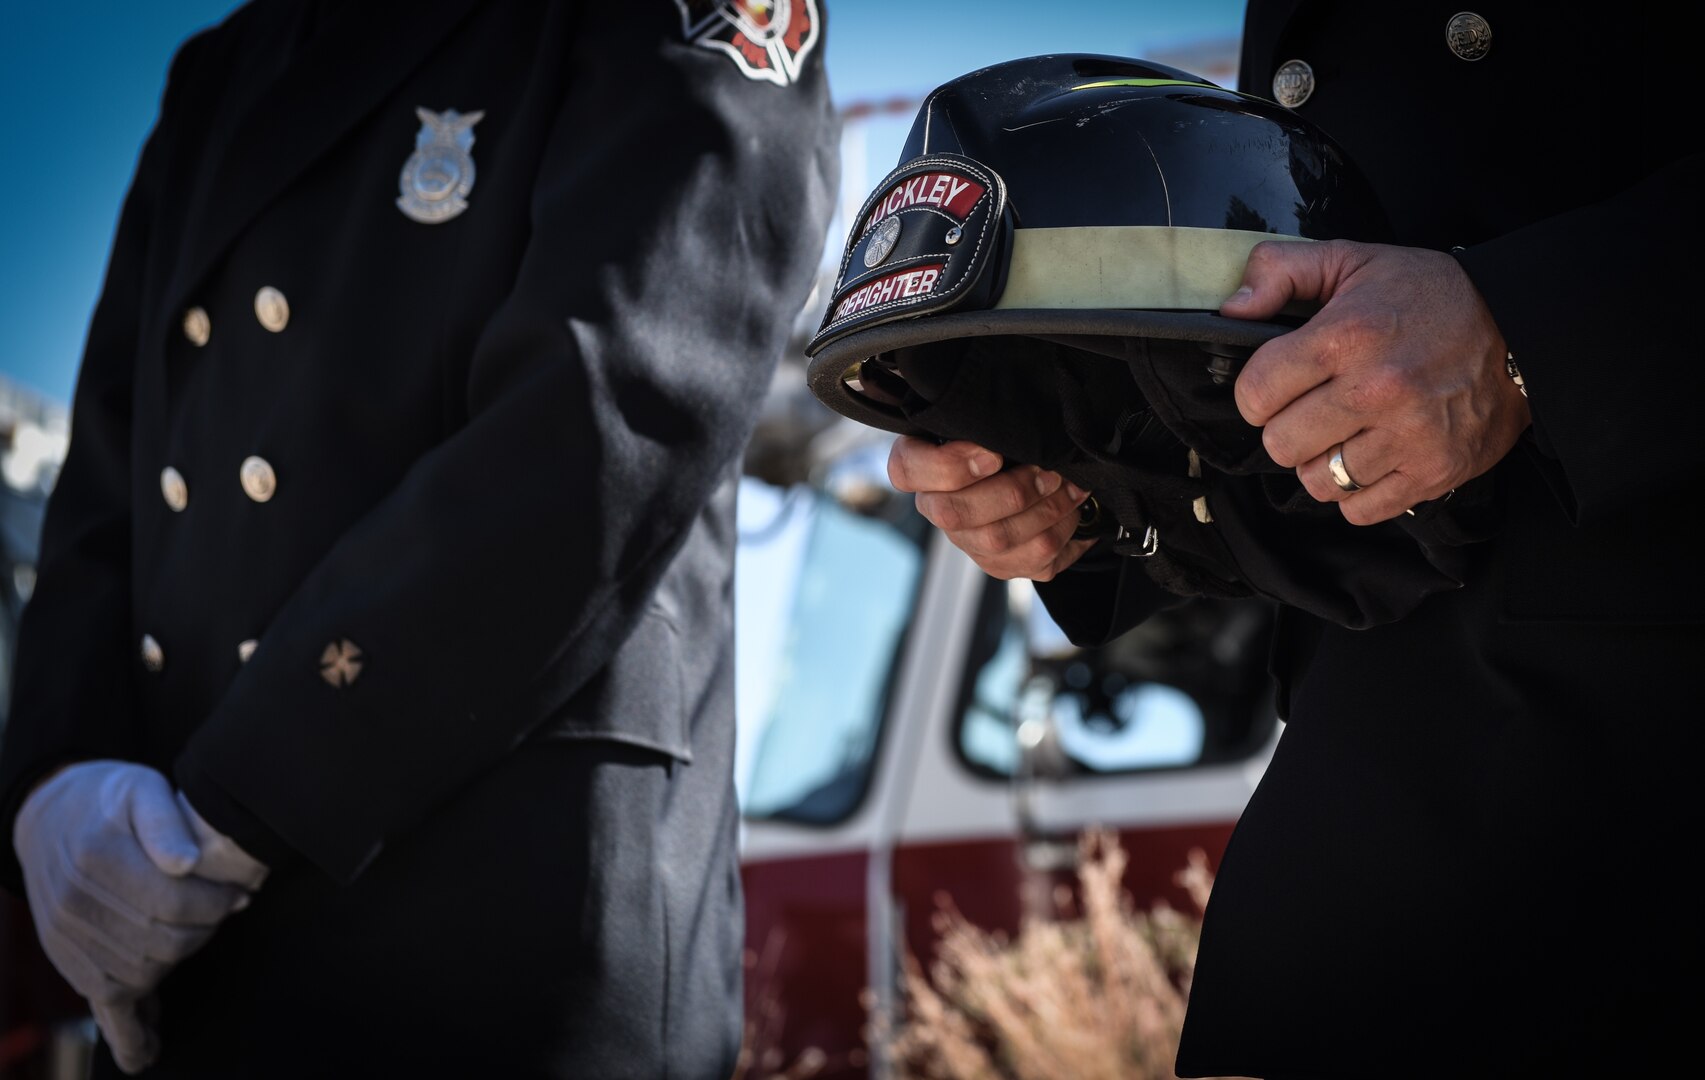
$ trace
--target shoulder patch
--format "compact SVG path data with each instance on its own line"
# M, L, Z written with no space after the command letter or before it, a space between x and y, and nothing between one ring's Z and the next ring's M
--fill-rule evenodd
M681 13L684 37L691 43L727 54L746 77L785 86L797 81L806 58L821 36L816 0L674 0Z

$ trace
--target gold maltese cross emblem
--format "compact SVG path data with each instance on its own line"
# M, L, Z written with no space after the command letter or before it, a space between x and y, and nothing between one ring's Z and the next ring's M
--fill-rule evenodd
M471 153L474 137L472 128L484 115L483 111L462 114L453 109L438 113L418 107L415 112L423 124L416 137L416 149L405 162L400 177L400 193L396 204L406 216L419 223L436 224L451 220L463 212L475 180L475 168Z
M362 671L362 652L353 642L345 639L327 645L320 659L321 676L333 687L342 688L351 685Z

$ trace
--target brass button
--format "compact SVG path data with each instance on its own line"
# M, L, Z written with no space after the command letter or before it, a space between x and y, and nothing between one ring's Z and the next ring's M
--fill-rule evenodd
M204 346L210 341L211 325L209 316L205 309L199 306L193 306L184 314L182 326L186 338L194 345L198 347Z
M1446 28L1447 43L1452 53L1461 60L1472 62L1484 58L1491 48L1492 33L1488 22L1479 14L1464 11L1451 17Z
M1285 107L1294 109L1306 102L1315 87L1315 77L1310 65L1303 60L1294 59L1285 62L1277 69L1272 82L1274 100Z
M352 641L345 639L327 645L320 659L321 676L332 686L340 688L352 685L362 670L362 652Z
M237 653L240 663L246 664L252 656L258 647L258 640L254 639L248 639L239 643L237 647Z
M277 488L277 479L274 469L265 459L258 456L250 456L243 461L240 468L240 480L242 488L249 498L258 503L265 503L273 497Z
M157 673L163 670L164 662L164 654L161 645L151 634L143 634L140 645L140 655L143 665L148 671Z
M160 473L160 485L163 498L167 506L174 512L181 512L186 509L189 497L186 480L175 467L167 466Z
M288 324L290 316L289 304L282 292L271 286L264 286L256 293L254 303L255 312L258 320L264 328L273 333L282 332Z

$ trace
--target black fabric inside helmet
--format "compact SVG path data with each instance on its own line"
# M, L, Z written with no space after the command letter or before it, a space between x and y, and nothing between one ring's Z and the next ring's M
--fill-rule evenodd
M1484 534L1482 487L1460 491L1447 512L1429 506L1395 521L1365 528L1346 523L1336 505L1315 502L1292 472L1271 461L1255 429L1237 411L1232 390L1238 350L1192 341L1086 335L963 337L897 348L864 363L865 383L879 382L909 425L945 441L968 439L998 451L1009 461L1051 468L1090 492L1124 533L1106 540L1124 555L1140 556L1145 569L1160 585L1182 595L1267 596L1356 629L1398 619L1430 594L1460 586L1464 567L1460 544ZM1212 521L1202 521L1197 509L1205 504ZM1144 545L1152 527L1159 544Z

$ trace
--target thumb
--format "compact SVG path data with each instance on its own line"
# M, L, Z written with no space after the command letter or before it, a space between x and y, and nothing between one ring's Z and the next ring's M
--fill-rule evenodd
M150 861L161 871L173 877L185 877L195 866L202 852L177 804L172 788L163 775L152 769L140 768L131 777L129 803L130 823L133 832Z
M267 866L255 859L235 841L221 833L200 816L181 789L175 797L184 819L188 822L201 849L201 856L196 865L197 876L212 881L240 886L252 892L260 888L269 873ZM247 905L245 897L237 909Z
M134 1001L123 1001L109 1004L102 1002L91 1003L91 1013L119 1069L130 1076L139 1073L157 1058L159 1050L158 1038L150 1027L142 1021Z
M1233 318L1259 320L1272 318L1293 300L1328 300L1335 287L1345 261L1345 247L1337 242L1263 241L1250 251L1240 287L1221 304L1221 314Z

